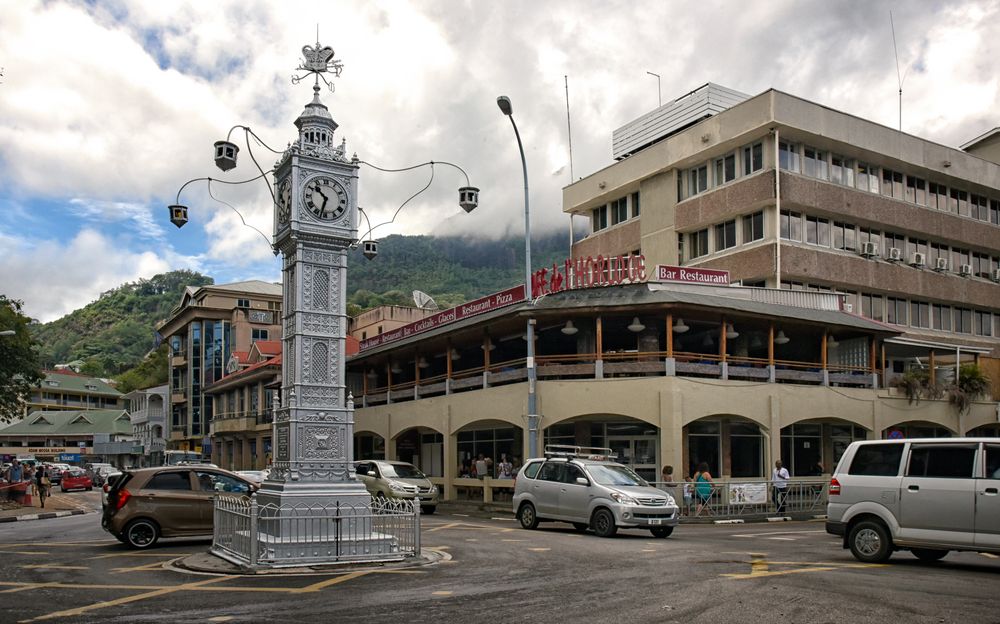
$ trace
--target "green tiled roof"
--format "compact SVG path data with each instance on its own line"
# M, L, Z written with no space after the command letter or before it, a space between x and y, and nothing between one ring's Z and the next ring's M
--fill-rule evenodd
M132 434L132 425L126 410L104 409L98 410L64 411L35 411L22 420L0 429L0 436L21 435L84 435L97 433L118 434Z
M46 375L39 387L44 391L60 391L101 396L119 396L123 394L100 379L81 375L56 371L46 371ZM55 386L49 384L50 381L55 382ZM93 388L86 387L93 386Z

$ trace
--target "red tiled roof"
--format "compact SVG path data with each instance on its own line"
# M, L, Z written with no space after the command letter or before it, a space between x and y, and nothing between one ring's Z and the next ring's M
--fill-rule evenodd
M345 351L346 349L346 355L350 356L358 354L360 350L360 342L355 338L349 335L346 338Z
M233 351L232 356L236 358L239 364L245 364L249 363L249 351Z
M228 375L208 386L208 388L225 383L228 383L239 377L244 376L260 369L270 366L276 366L280 369L282 361L282 355L279 353L278 355L269 359L258 362L248 367Z
M263 355L276 355L281 353L282 347L280 341L263 341L259 340L253 344L255 344L259 352Z

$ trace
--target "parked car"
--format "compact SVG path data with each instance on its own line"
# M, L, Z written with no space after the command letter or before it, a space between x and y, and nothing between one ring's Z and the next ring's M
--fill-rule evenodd
M101 486L101 510L108 506L108 493L111 492L111 488L115 486L115 480L122 476L122 473L117 470L112 472L104 473L104 485Z
M843 537L843 544L858 560L868 563L885 562L896 550L908 550L922 561L937 561L952 550L1000 553L1000 440L993 438L950 438L944 439L883 440L854 442L846 450L831 478L826 529L828 533Z
M169 466L123 471L110 488L102 516L102 527L121 541L135 549L149 548L161 537L212 535L214 511L213 498L218 495L245 496L256 490L256 486L238 475L221 469L198 465L185 466Z
M521 526L526 529L535 529L541 521L567 521L580 531L593 530L599 537L614 536L619 527L648 529L654 537L668 537L679 522L679 510L672 496L650 485L628 467L609 460L613 455L611 449L555 446L546 448L546 458L529 460L516 475L513 510Z
M439 501L439 491L418 468L409 463L397 461L372 460L356 462L355 467L357 477L362 481L373 498L419 499L422 514L433 514Z
M260 486L267 477L269 471L265 470L242 470L240 471L235 471L236 474L244 478L258 486Z
M83 489L90 492L93 488L93 482L89 475L83 470L79 468L71 468L70 470L66 470L61 473L60 484L60 488L63 493L74 489Z
M45 465L50 481L52 485L59 485L61 482L63 472L70 470L71 466L64 463L46 463Z

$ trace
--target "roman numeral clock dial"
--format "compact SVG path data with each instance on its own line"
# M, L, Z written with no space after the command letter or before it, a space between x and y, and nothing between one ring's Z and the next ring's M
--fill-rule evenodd
M343 215L348 206L348 194L342 185L332 178L323 176L311 179L306 185L303 197L306 209L317 218L326 221L331 221Z

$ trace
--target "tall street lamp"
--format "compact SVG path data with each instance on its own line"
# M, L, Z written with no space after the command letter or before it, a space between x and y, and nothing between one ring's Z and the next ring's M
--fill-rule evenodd
M502 113L510 119L518 145L521 160L524 184L525 242L525 297L528 304L532 305L531 262L530 220L528 181L526 163L521 139L512 114L512 105L510 99L506 96L499 96L496 101ZM528 404L529 457L538 457L538 438L539 416L537 412L535 355L534 338L534 326L536 321L532 318L528 318L526 334L527 342Z

